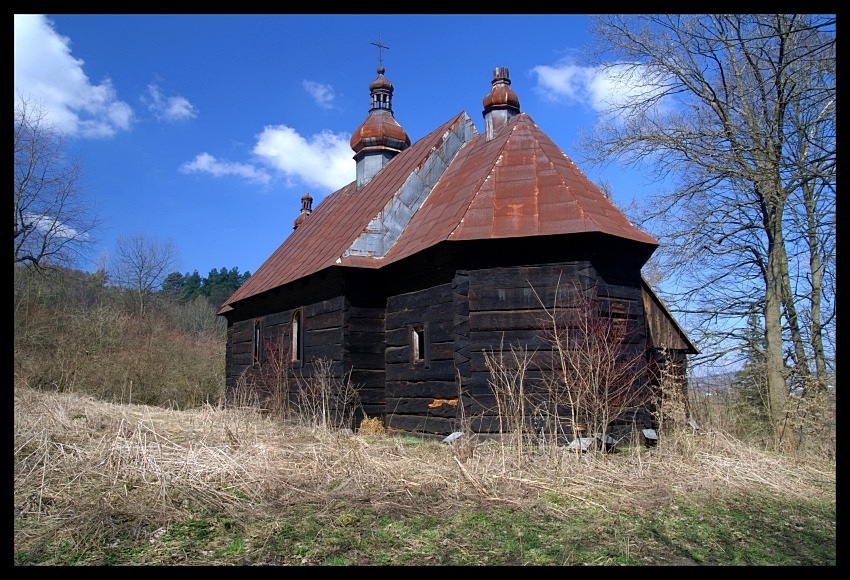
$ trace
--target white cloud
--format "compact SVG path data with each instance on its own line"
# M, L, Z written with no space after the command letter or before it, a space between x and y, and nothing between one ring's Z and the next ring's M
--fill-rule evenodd
M133 110L129 105L119 99L110 79L105 79L99 84L92 84L83 69L84 61L71 56L70 39L57 33L51 21L43 15L14 14L14 87L16 100L22 98L37 104L47 113L47 120L58 129L68 135L96 138L109 137L122 130L129 130L133 121Z
M265 164L281 172L290 180L296 180L310 187L322 187L334 191L353 181L355 177L355 167L349 136L325 131L313 136L308 140L286 125L267 126L259 136L253 151Z
M546 100L568 104L579 104L588 106L598 113L605 114L615 107L627 104L630 100L659 90L661 80L645 68L625 64L603 69L576 65L571 57L552 65L538 65L532 69L538 83L535 89Z
M589 67L583 67L563 62L555 66L539 65L532 69L532 73L536 74L538 84L535 88L544 99L556 102L565 102L569 104L584 104L592 106L595 100L592 88L597 73L596 69Z
M302 186L335 191L353 181L355 177L355 165L349 141L351 136L324 131L307 139L286 125L266 126L258 137L253 152L258 161L274 172L274 176L265 169L252 164L221 160L206 152L197 155L193 160L182 165L179 170L184 173L204 173L218 177L230 175L241 177L251 182L268 185L275 176L285 180L287 187Z
M148 84L148 96L143 95L139 98L147 105L149 110L153 112L157 119L163 121L178 121L197 117L198 113L196 107L189 102L189 100L181 96L169 97L163 96L159 88L155 83Z
M331 85L319 83L314 81L305 80L301 83L306 92L307 91L320 107L328 109L333 108L333 102L335 98L335 92Z
M253 183L259 183L265 185L271 181L270 175L264 170L249 164L220 160L216 158L208 153L205 152L198 155L191 161L183 164L180 168L181 173L204 173L219 177L233 175L244 178Z

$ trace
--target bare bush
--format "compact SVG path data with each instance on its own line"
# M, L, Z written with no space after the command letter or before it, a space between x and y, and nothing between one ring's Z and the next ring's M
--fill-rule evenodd
M614 312L609 301L600 298L595 288L583 289L576 285L568 292L566 301L547 305L538 297L543 310L540 330L549 346L550 362L540 368L540 353L528 351L523 345L500 345L497 351L484 351L502 441L511 444L519 461L523 459L532 446L539 452L568 444L578 455L586 451L608 452L620 441L640 442L640 430L651 422L650 409L656 406L657 389L653 385L662 382L665 389L681 391L681 377L673 376L673 367L662 367L662 374L653 384L647 355L631 312ZM530 370L541 371L540 379L529 380ZM668 399L664 411L672 414L672 399Z
M309 426L326 430L333 430L343 428L353 429L354 418L360 406L359 395L355 386L350 379L350 372L338 379L334 373L334 364L331 360L320 358L312 361L313 371L309 377L300 376L296 378L295 395L295 414L300 421Z
M265 341L263 363L257 378L266 397L265 406L272 412L284 417L288 417L290 412L290 402L294 381L292 373L292 359L291 350L282 333L273 339Z
M215 335L221 337L226 337L227 328L225 319L217 316L216 310L205 296L198 296L193 300L187 303L174 301L169 304L163 304L162 309L167 312L175 328L193 336Z
M531 430L529 421L533 403L531 399L531 393L526 391L526 375L531 363L531 358L525 348L519 345L509 345L509 355L506 360L503 343L497 352L484 351L485 364L490 374L490 385L495 397L500 434L509 436L520 459L521 459L529 442L527 438Z
M606 451L612 443L611 427L616 423L626 421L635 411L651 403L652 393L649 384L646 351L642 346L629 312L614 314L610 302L599 297L595 288L585 289L575 286L568 294L568 303L541 304L545 312L543 332L552 350L552 372L545 378L546 400L540 410L549 414L546 418L547 430L555 444L566 436L571 442L587 440L582 442ZM575 445L576 450L581 449L582 445Z

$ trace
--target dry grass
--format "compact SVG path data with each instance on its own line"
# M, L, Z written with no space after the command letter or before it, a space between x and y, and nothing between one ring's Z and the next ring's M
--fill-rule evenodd
M541 510L554 517L568 517L570 508L539 500L543 493L572 498L610 513L650 508L687 494L761 494L786 498L835 497L835 462L810 462L754 451L718 433L683 434L676 442L653 450L584 457L556 448L520 457L495 441L462 438L448 446L437 441L416 441L371 428L353 435L286 424L257 410L208 407L182 411L136 405L117 405L70 393L49 393L18 386L14 398L15 551L50 537L80 544L97 544L124 518L138 522L135 529L139 537L152 537L156 530L199 513L220 513L239 521L266 516L306 501L319 504L341 499L368 503L374 511L390 515L446 512L483 504Z

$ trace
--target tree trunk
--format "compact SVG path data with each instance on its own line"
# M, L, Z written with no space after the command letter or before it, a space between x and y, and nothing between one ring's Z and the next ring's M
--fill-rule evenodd
M783 353L781 308L783 293L783 261L787 261L784 250L784 240L782 230L782 205L773 195L773 207L767 207L765 228L768 239L768 263L764 309L766 365L769 411L774 431L773 436L774 446L777 450L781 447L786 427L786 409L787 391Z
M823 284L823 270L820 255L821 246L818 242L813 186L807 182L803 187L807 218L807 234L809 249L811 281L811 310L810 339L814 357L817 382L820 390L825 390L828 383L826 361L823 343L821 316L821 311Z

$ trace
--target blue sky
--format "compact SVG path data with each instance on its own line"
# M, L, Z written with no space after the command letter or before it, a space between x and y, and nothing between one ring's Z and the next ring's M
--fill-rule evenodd
M377 77L380 38L385 76L394 84L393 114L414 142L464 109L483 132L482 101L489 91L494 67L507 66L522 108L591 179L610 183L616 203L623 209L647 187L639 175L615 167L599 171L584 165L574 146L580 129L591 129L603 100L614 97L613 88L581 59L580 51L589 40L587 16L571 14L519 15L131 15L59 14L51 15L15 15L15 93L41 104L52 124L65 133L68 153L83 162L82 185L102 221L90 262L78 267L93 272L98 259L112 255L116 239L140 233L175 244L180 256L179 271L206 274L213 268L236 268L254 273L290 233L305 191L314 197L314 208L327 195L356 178L349 138L369 113L369 84Z

